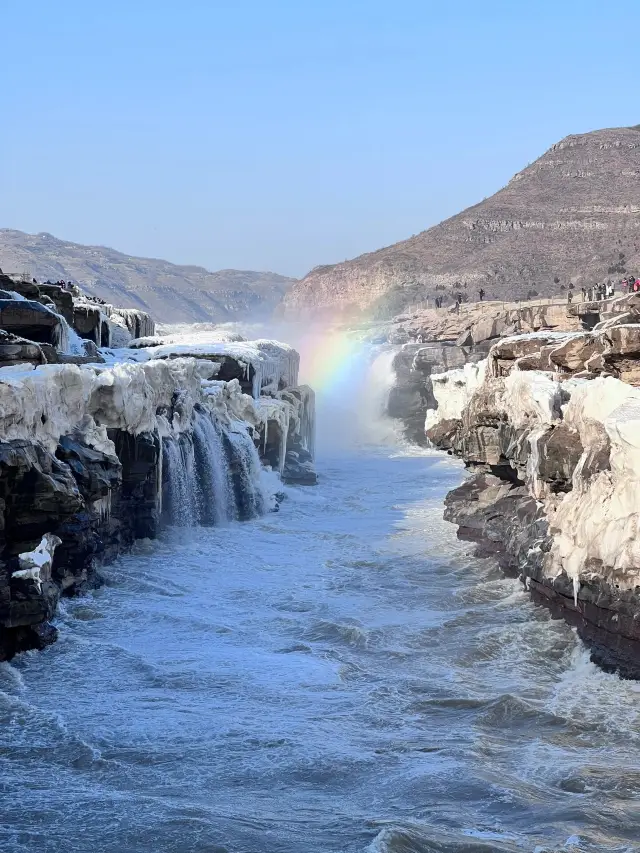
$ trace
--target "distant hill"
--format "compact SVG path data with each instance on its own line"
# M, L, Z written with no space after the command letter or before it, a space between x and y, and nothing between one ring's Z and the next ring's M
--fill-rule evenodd
M385 317L440 294L450 304L458 291L475 301L482 286L489 298L510 299L562 293L571 282L578 287L611 277L619 279L626 273L640 274L640 126L568 136L512 178L507 186L475 206L407 240L340 264L317 267L290 289L284 300L284 311L290 316L327 313L368 314Z
M7 272L28 272L39 281L66 279L79 284L87 292L117 306L140 308L150 312L154 318L162 322L188 322L221 321L270 316L295 280L275 273L231 270L211 272L201 267L176 265L163 260L129 256L107 247L82 245L58 239L47 233L32 235L9 229L0 229L0 268Z

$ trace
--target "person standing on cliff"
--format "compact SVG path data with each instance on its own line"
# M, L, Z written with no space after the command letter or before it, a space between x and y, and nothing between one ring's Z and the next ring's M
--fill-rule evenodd
M571 304L572 302L573 296L573 292L572 290L568 290L567 299L568 304Z
M483 301L485 294L485 290L482 288L480 288L479 293L479 298L481 302Z

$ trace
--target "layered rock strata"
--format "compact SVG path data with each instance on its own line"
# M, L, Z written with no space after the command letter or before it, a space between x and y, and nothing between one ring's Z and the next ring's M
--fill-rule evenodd
M636 127L600 130L566 137L512 178L509 184L490 197L431 228L401 242L341 263L317 267L288 291L283 306L289 316L323 315L333 318L339 314L390 317L409 306L439 297L448 306L458 297L475 301L483 288L488 298L507 299L554 295L573 284L577 288L638 271L640 264L638 233L640 222L638 195L640 176L640 130Z
M518 574L531 592L574 625L591 648L594 661L627 677L640 677L640 449L640 388L621 380L636 377L633 363L640 353L640 326L620 326L583 333L541 333L505 339L493 345L486 360L431 377L435 406L427 413L426 434L434 445L463 459L472 476L447 496L445 517L458 525L458 536L475 543L479 554L495 556L503 568Z
M420 312L410 318L400 317L386 329L385 341L400 344L393 363L395 382L389 398L388 414L403 421L407 437L418 443L424 443L423 423L427 408L433 408L432 375L489 357L492 371L509 371L514 364L521 370L537 369L587 377L604 374L633 382L637 364L634 324L640 323L640 293L598 302L556 305L486 306L462 306L459 313L439 312Z

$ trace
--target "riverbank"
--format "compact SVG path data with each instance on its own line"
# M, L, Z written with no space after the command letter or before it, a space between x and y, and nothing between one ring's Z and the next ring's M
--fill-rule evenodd
M520 334L513 334L513 316L492 321L491 329L473 324L454 345L406 344L395 358L401 391L398 399L407 399L408 382L423 383L403 413L409 430L415 432L420 415L426 415L424 437L437 447L462 458L471 477L447 496L445 517L457 525L459 538L474 543L477 553L496 557L503 568L518 575L535 597L575 626L599 664L628 678L640 678L640 569L638 496L640 491L640 390L637 386L640 373L640 302L635 294L595 305L565 308L566 328L557 314L552 325L539 315L534 325L522 312L518 317ZM452 370L437 371L448 362L455 362ZM578 318L584 328L574 328Z

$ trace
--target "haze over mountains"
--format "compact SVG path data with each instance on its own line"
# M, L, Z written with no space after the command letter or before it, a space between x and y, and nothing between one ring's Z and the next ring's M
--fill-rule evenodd
M0 229L0 267L6 272L27 272L40 281L65 279L79 283L85 291L112 304L146 310L160 322L202 322L269 317L295 279L268 272L229 270L210 272L202 267L178 265L162 260L130 256L104 246L87 246L58 239L47 233L32 235L9 229Z
M343 263L317 267L290 289L284 299L286 315L299 316L314 314L367 314L387 316L429 298L445 295L445 305L452 302L456 291L478 300L478 290L484 287L488 298L509 299L561 293L572 282L576 287L640 271L640 127L603 130L568 136L512 178L506 187L471 208L409 239Z

